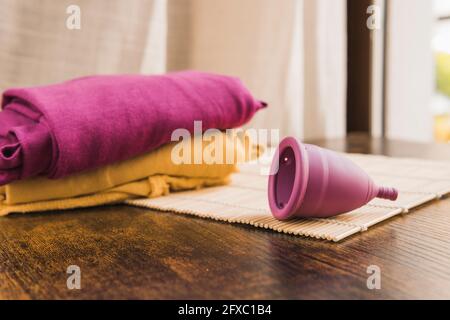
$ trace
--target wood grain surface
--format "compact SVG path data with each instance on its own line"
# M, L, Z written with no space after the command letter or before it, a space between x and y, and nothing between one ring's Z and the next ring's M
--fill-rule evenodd
M118 205L91 209L29 214L15 214L0 219L0 299L235 299L331 299L450 298L450 199L437 201L373 227L369 231L355 235L338 244L276 233L251 227L223 223L186 216ZM450 147L446 145L426 145L369 139L363 136L352 136L345 140L314 141L319 144L338 150L399 156L411 156L450 160ZM67 275L66 270L69 265L78 265L81 270L81 290L69 290L66 285ZM381 270L381 290L369 290L366 285L369 265L378 265Z

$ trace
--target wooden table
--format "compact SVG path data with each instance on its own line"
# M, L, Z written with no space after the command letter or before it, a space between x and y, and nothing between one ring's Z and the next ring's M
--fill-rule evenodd
M165 299L206 298L274 299L285 298L331 299L340 298L450 298L450 199L444 199L424 206L406 215L396 217L371 228L368 232L355 235L340 243L333 243L280 234L245 226L228 224L168 213L163 213L119 205L91 209L7 216L0 219L0 298L89 298L161 298ZM450 159L450 145L427 145L370 139L363 136L352 136L345 140L316 141L316 143L338 150L404 156ZM66 270L69 265L78 265L81 270L81 290L68 290L66 285L67 275ZM378 265L381 270L381 290L369 290L366 285L368 265Z

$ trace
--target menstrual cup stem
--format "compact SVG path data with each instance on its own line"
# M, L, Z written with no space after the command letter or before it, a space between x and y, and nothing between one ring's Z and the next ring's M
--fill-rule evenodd
M379 187L379 189L378 193L376 197L378 198L387 199L393 201L395 201L396 200L398 196L398 192L395 188L385 187Z

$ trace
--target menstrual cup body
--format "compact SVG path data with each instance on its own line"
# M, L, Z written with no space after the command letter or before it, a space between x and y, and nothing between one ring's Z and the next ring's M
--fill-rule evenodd
M328 150L312 145L304 145L307 152L309 163L309 176L307 184L306 193L302 204L294 214L298 216L303 216L326 217L353 210L366 204L376 196L377 189L371 179L363 170L347 159L332 151Z
M398 193L392 188L378 188L369 176L359 167L351 161L335 152L312 145L299 143L293 138L286 138L281 143L272 165L272 172L277 172L269 177L269 202L273 215L277 218L283 220L292 217L328 217L351 211L366 204L375 197L379 196L394 199Z

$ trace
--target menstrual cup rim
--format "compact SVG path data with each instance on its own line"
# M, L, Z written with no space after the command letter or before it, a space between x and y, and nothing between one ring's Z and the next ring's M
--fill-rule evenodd
M280 160L279 158L286 148L290 148L293 150L295 159L295 176L293 185L288 202L286 204L282 209L277 206L276 191L276 181L278 172L269 176L268 191L269 204L272 214L276 219L283 220L290 218L294 215L300 206L305 195L309 176L309 167L308 158L304 146L293 137L287 137L281 141L279 145L272 161L271 173L278 169L278 165Z

